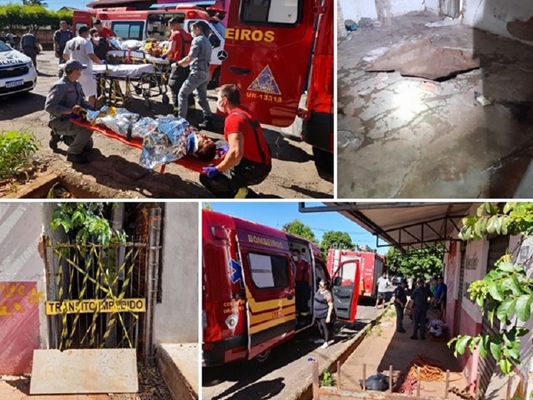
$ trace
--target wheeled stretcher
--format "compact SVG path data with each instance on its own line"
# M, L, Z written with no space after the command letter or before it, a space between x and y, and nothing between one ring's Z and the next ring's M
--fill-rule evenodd
M134 137L127 137L120 135L101 125L93 125L88 122L77 119L71 119L71 123L99 133L111 138L119 141L129 146L141 149L143 148L143 143L142 139ZM199 173L203 173L202 168L211 165L216 165L222 161L223 157L217 158L209 162L202 161L192 155L186 155L186 156L173 162L188 169ZM159 172L164 174L166 165L161 165Z
M161 95L164 104L169 104L167 83L170 72L170 65L168 60L159 59L152 57L147 57L145 63L93 65L93 73L96 77L99 89L99 95L103 94L110 105L120 106L124 106L131 101L133 92L138 95L143 97L147 108L151 107L151 98ZM121 82L125 82L125 86L124 90L122 89Z

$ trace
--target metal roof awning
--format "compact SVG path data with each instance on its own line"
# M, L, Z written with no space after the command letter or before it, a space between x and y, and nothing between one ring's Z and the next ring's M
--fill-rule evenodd
M304 203L300 203L299 212L314 212L337 211L376 236L376 247L383 247L391 245L402 250L416 249L442 242L457 240L457 235L461 226L461 220L468 212L473 203L424 203L420 202L400 203L379 203L357 202L348 202L344 203L324 203L324 206L316 207L306 207Z

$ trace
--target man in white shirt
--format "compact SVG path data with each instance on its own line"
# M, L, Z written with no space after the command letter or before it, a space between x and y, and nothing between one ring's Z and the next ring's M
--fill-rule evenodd
M82 87L84 94L88 97L87 101L93 108L96 104L97 84L95 79L93 76L93 63L100 64L105 64L106 62L99 59L94 53L94 48L92 42L89 37L89 29L87 26L83 26L78 29L78 36L70 40L66 43L63 55L65 60L75 60L86 66L81 76L78 80Z
M378 291L377 299L375 308L379 308L378 307L380 300L382 300L382 304L384 307L386 300L387 293L387 289L391 284L391 283L387 277L387 276L386 272L383 272L381 277L379 277L377 281Z

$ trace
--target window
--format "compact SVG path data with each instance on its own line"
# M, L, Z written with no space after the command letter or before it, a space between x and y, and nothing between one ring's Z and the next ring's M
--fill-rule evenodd
M256 23L285 24L296 24L299 18L301 3L299 0L243 0L240 19L244 22Z
M144 22L139 21L137 22L129 22L126 21L122 22L113 22L111 28L115 35L123 39L128 39L139 40L139 41L143 39L143 34Z
M354 261L343 264L334 280L334 286L353 286L356 274L357 262Z
M287 258L282 256L251 253L248 256L252 280L255 286L260 289L283 288L289 286L289 264Z

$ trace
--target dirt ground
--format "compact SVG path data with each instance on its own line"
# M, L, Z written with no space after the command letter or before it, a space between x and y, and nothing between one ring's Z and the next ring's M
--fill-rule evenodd
M52 171L66 179L81 185L95 198L209 198L213 196L200 185L198 174L175 164L168 165L164 174L145 169L139 165L140 150L94 133L95 149L89 155L90 163L85 165L73 165L66 161L66 146L60 143L60 153L53 153L48 146L50 131L47 126L48 115L44 110L44 103L48 90L57 77L57 62L51 51L45 51L37 57L39 75L37 87L29 94L19 94L0 99L0 132L6 130L20 130L31 132L41 144L35 159L45 171ZM333 183L321 178L315 168L311 146L284 138L280 133L280 128L265 126L264 131L272 151L273 163L272 172L265 182L252 188L263 198L333 198ZM130 110L145 116L156 116L165 115L171 111L171 105L162 105L161 96L153 98L152 110L148 110L142 99L134 98ZM217 132L206 132L214 140L222 139L223 119L218 117L215 124ZM17 184L0 191L0 197L8 195L13 198L25 184ZM215 91L209 91L211 110L216 110Z
M170 393L158 369L154 367L144 367L139 364L139 389L138 393L132 394L106 394L72 395L29 395L30 383L30 376L12 377L4 377L0 376L0 398L4 400L22 400L26 399L43 400L116 400L167 400L171 399Z

